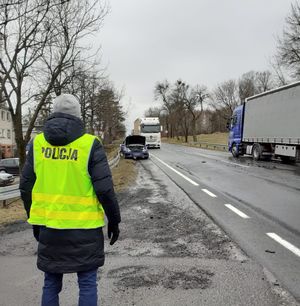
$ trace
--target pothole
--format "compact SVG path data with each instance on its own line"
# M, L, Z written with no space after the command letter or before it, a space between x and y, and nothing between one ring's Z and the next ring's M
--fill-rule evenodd
M211 286L214 273L209 270L196 268L191 268L187 270L173 270L163 267L130 266L126 266L108 271L108 278L115 279L114 284L119 287L135 289L145 287L163 287L166 289L182 289L186 290L191 289L206 289Z

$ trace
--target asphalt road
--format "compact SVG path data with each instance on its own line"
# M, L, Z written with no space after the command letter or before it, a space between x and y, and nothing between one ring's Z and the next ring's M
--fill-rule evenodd
M254 260L245 255L240 249L190 198L197 194L195 190L186 194L181 189L186 181L176 173L168 173L168 169L163 169L171 176L171 180L159 167L164 167L157 161L157 165L150 160L136 162L138 176L129 189L118 194L122 218L120 238L115 245L109 247L107 238L105 243L106 255L106 264L98 271L99 287L99 305L174 306L186 306L195 305L222 306L226 305L239 306L294 306L299 305L289 294L279 286L277 280L264 269ZM43 273L36 268L36 254L37 244L32 235L32 231L29 225L24 223L17 223L0 230L0 306L11 306L40 305L41 292L43 284ZM76 306L78 297L76 274L64 275L63 291L60 295L61 305ZM206 194L198 191L197 199L214 206L214 198L210 203ZM150 151L157 155L166 152L166 147L160 151ZM200 189L199 187L186 185L186 190Z
M251 158L243 157L239 159L233 159L229 153L213 151L174 145L164 144L160 150L151 150L151 160L173 180L191 199L226 231L229 235L247 254L272 272L278 280L278 284L287 289L300 302L300 165L284 165L278 161L266 162L253 162Z

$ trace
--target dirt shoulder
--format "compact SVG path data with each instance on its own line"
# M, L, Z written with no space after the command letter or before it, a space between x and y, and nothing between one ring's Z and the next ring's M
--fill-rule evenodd
M137 174L137 171L135 167L135 162L131 160L127 160L121 159L118 165L112 169L112 173L115 191L118 193L125 189L133 182L134 182ZM3 232L7 226L11 224L20 223L20 224L27 219L22 200L18 198L18 199L7 200L7 207L0 207L0 232Z

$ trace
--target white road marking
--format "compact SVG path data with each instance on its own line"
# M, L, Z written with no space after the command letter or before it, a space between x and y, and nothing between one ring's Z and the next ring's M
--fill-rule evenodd
M170 166L166 163L157 157L155 155L151 154L152 155L150 156L155 158L160 162L173 171L182 177L193 185L195 186L199 186L199 184L195 182L183 174L172 167Z
M250 218L250 217L232 205L230 204L225 204L225 206L241 217L245 219Z
M206 189L203 189L201 190L210 196L216 198L217 196L213 193Z
M296 247L292 244L282 238L278 235L274 233L266 233L269 237L273 239L280 244L292 252L296 255L300 257L300 249Z

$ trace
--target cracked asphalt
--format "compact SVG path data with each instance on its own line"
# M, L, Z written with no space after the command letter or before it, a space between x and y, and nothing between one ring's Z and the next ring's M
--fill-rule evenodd
M99 305L244 305L298 305L287 292L280 288L271 274L245 255L218 226L201 211L180 188L175 185L151 160L136 162L138 173L137 181L128 189L118 194L122 216L120 240L112 247L106 242L106 262L104 267L99 269L98 278ZM0 243L0 306L12 306L39 305L44 275L36 268L36 251L37 245L32 236L31 229L25 224L19 223L6 228L1 232ZM74 274L64 275L64 287L60 297L61 305L73 306L77 305L78 293L76 278Z

